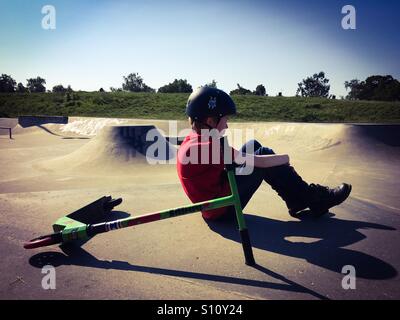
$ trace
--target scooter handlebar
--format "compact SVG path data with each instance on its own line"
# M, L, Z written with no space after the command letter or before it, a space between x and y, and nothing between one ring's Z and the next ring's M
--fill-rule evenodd
M24 243L24 245L23 245L25 249L31 249L40 247L49 246L55 244L62 243L62 236L60 232L59 233L55 233L50 235L43 236L36 238Z

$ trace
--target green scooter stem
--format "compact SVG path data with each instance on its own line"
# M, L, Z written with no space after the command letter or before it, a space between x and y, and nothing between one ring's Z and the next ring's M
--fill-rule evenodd
M226 165L227 172L232 195L234 199L234 204L239 231L245 258L245 263L251 266L255 265L255 261L254 257L251 243L249 233L247 228L242 210L240 199L237 187L234 173L234 169L233 165Z

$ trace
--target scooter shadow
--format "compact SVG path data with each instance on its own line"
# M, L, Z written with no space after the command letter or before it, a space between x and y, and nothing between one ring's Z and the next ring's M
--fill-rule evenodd
M92 268L107 269L138 272L187 278L217 282L234 284L272 289L291 292L296 292L308 294L318 299L328 299L328 298L281 275L260 265L255 265L254 268L263 273L282 282L282 283L233 277L228 276L178 270L169 269L147 266L134 265L124 261L111 260L113 261L100 260L82 248L82 245L88 241L77 241L60 245L61 252L49 251L36 254L29 259L30 265L37 268L41 268L46 265L50 265L57 267L64 265L73 265ZM112 211L112 215L106 220L119 219L127 217L127 213L120 211Z
M392 278L397 275L397 270L385 261L363 252L344 248L367 238L358 230L362 229L395 230L395 228L368 222L336 219L331 213L317 219L312 217L308 211L304 211L300 216L300 220L294 221L282 221L250 214L246 214L245 217L251 241L253 247L287 256L303 259L312 264L341 274L343 266L348 265L354 266L358 277L368 279L380 280ZM234 219L222 221L207 221L209 228L227 239L240 242L240 238ZM291 241L290 237L298 237L313 238L317 240L310 243Z
M140 272L144 273L194 279L217 282L218 283L226 283L270 289L291 292L304 293L322 300L328 300L327 297L301 285L291 280L260 265L255 265L254 268L271 277L281 281L281 283L235 277L220 275L161 268L148 266L134 265L124 261L111 260L113 261L100 260L75 243L70 243L59 246L63 252L44 252L36 254L29 259L30 265L36 268L42 268L46 265L50 265L54 267L58 267L64 265L72 265L92 268L107 269L126 271Z

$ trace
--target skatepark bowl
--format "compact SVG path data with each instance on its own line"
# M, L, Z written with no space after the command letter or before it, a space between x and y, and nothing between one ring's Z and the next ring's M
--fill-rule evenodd
M123 198L123 202L109 214L109 220L139 215L190 204L179 182L174 161L179 142L169 138L185 135L180 130L187 130L187 121L177 122L177 132L171 132L170 122L157 120L47 117L25 117L18 119L0 119L0 127L11 128L12 136L10 140L8 128L0 131L0 220L1 252L0 299L317 299L399 299L400 241L400 125L281 123L230 123L230 130L251 130L255 136L229 140L231 145L238 148L249 138L254 138L277 153L289 153L290 162L307 182L335 186L343 182L351 183L354 189L345 203L331 209L330 213L318 219L311 218L305 211L299 219L289 216L285 204L268 184L263 184L244 210L257 265L253 267L245 265L239 235L235 224L227 222L204 222L200 212L150 223L99 235L87 242L25 250L22 244L27 240L52 232L51 225L60 217L68 214L105 195ZM163 163L149 164L144 154L150 145L143 137L151 130L155 130L158 140L164 142ZM56 268L56 290L42 289L42 268L45 264Z

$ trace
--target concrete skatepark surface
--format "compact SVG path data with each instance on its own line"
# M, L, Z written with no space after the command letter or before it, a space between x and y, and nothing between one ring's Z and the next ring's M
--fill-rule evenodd
M7 131L0 131L0 249L2 253L0 281L0 299L319 299L400 299L400 271L400 197L400 126L389 125L315 124L289 123L230 123L230 129L254 129L254 138L279 153L288 153L292 164L307 182L335 186L344 181L353 184L353 190L348 200L320 219L296 219L289 216L285 204L267 184L261 186L244 211L258 266L245 266L238 232L232 223L205 223L200 212L99 235L83 245L55 246L26 251L22 246L25 241L51 232L51 226L55 220L105 195L124 198L124 202L111 213L110 220L190 204L180 185L174 163L150 165L139 155L131 153L133 145L120 135L124 127L135 125L153 125L170 135L168 122L156 120L69 118L68 124L42 124L22 127L16 119L0 119L0 127L13 127L13 139L9 139ZM48 264L56 267L56 290L44 290L41 285L42 277L41 268ZM356 290L342 289L342 267L351 264L356 270ZM241 142L234 138L231 142L237 148L252 136L243 135ZM186 122L178 122L178 131L188 127Z

